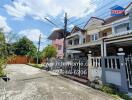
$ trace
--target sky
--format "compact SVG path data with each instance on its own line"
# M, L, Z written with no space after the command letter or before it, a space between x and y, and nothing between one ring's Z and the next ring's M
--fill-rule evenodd
M41 35L41 49L42 49L52 42L46 38L51 34L53 30L64 27L64 17L65 11L68 15L68 31L69 31L76 25L82 28L84 28L83 27L89 19L92 16L106 19L104 18L110 17L110 8L116 5L121 5L119 6L125 7L131 2L132 2L131 0L0 0L0 28L2 28L4 32L9 34L11 32L15 34L20 38L24 36L27 36L30 40L34 42L35 45L37 45L39 38L40 33ZM44 19L47 18L57 25L54 25L48 22L48 21Z

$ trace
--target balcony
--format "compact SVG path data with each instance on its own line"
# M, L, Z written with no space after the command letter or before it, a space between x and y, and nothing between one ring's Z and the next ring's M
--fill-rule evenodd
M116 37L124 35L132 34L132 30L128 30L126 31L121 32L117 33L114 33L107 36L107 38L114 37Z
M102 37L101 39L99 39L96 41L89 42L76 45L69 45L68 44L67 49L71 50L75 50L81 48L86 48L92 46L94 46L101 45L102 41Z
M84 38L83 34L81 32L77 32L73 34L71 34L71 35L67 37L67 47L70 47L78 45L83 44Z

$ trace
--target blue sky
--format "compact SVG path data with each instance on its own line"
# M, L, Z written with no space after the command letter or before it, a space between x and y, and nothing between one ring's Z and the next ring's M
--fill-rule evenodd
M39 35L40 34L42 35L41 48L44 48L47 44L51 43L50 42L47 38L51 33L54 29L61 28L64 26L63 23L64 13L67 12L68 14L68 30L71 30L74 25L79 25L77 26L83 27L86 23L86 22L90 17L95 16L101 18L106 18L110 16L110 8L116 5L121 5L119 6L125 7L132 1L130 0L0 0L0 28L4 28L4 32L7 33L11 31L16 34L20 36L18 37L26 36L36 44L37 44ZM51 24L43 18L47 18L57 24L57 26L55 26Z

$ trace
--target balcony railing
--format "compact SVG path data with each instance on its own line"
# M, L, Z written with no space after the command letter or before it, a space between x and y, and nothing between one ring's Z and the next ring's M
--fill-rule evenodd
M106 36L108 37L112 37L119 36L123 35L132 34L132 30L127 30L129 31L118 32L120 33L114 33L110 35Z

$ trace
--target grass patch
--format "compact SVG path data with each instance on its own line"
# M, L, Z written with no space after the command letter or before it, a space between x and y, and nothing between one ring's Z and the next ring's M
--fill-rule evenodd
M132 100L132 98L131 98L127 95L119 92L117 88L115 87L117 86L111 85L103 85L101 89L101 91L102 91L109 94L113 97L118 99L121 98L125 100Z
M27 64L27 65L37 68L42 69L44 66L44 64L32 64L31 63Z

